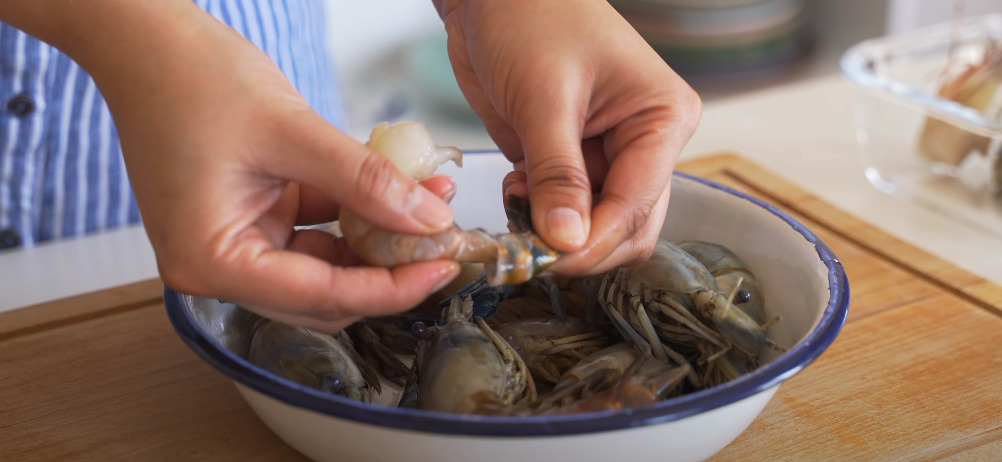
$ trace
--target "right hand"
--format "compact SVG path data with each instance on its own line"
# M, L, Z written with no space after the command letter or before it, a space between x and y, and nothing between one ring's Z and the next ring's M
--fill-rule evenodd
M504 179L504 196L518 195L531 200L533 226L546 243L565 253L548 271L565 276L597 275L616 267L646 261L653 252L665 218L675 162L698 124L702 107L698 96L606 0L549 1L527 0L435 0L448 32L448 51L460 88L505 156L514 163L514 171Z

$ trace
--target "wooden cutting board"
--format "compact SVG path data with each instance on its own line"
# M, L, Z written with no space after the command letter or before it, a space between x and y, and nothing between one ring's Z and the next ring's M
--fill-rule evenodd
M815 362L783 385L760 417L713 460L779 460L996 459L1002 452L1002 288L907 244L839 210L740 157L724 154L683 163L679 169L740 189L777 206L815 231L845 264L853 297L847 324L833 345ZM0 460L298 460L302 457L272 434L254 415L228 379L203 362L176 336L164 312L161 281L152 280L0 314Z

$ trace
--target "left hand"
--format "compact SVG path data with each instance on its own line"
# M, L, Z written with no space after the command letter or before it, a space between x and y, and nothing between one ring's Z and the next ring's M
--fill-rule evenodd
M535 228L546 242L567 254L550 269L564 275L593 274L650 257L667 211L671 176L678 154L694 132L702 107L697 95L605 0L553 1L523 0L434 0L448 32L448 50L460 88L506 157L515 164L515 171L505 179L505 194L529 195Z
M400 313L413 307L453 279L460 269L457 262L445 260L426 261L389 268L357 266L357 260L340 239L319 231L293 228L297 225L333 220L343 206L375 225L401 233L437 233L452 227L453 214L445 201L452 187L449 179L428 180L419 185L385 158L329 124L314 112L266 53L190 0L94 0L83 2L56 0L9 0L0 2L0 19L60 48L92 76L113 115L133 188L164 283L187 294L226 299L273 320L334 333L359 318Z

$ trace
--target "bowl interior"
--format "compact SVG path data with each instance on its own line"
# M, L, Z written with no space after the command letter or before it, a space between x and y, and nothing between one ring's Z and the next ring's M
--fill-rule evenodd
M770 327L768 335L780 345L788 348L793 347L810 335L826 315L825 308L832 296L829 281L829 268L819 252L819 245L827 251L816 237L803 235L807 229L787 216L776 215L777 210L763 206L720 186L698 179L678 178L673 182L672 197L662 237L674 240L700 240L722 244L734 251L749 267L758 280L764 293L767 320L779 315L780 320ZM780 355L774 349L760 351L763 361L771 361Z
M763 288L767 317L780 316L781 320L770 328L769 337L790 350L781 354L768 349L761 352L763 366L738 379L716 387L639 408L596 413L556 416L508 417L456 415L359 403L304 387L261 370L244 359L248 347L250 315L232 304L182 294L166 288L165 297L169 316L183 339L204 359L234 379L254 389L289 404L348 419L374 424L430 432L504 436L572 434L611 430L676 420L732 403L772 387L799 371L819 355L834 339L843 324L848 310L848 285L841 264L815 235L787 215L754 199L711 182L677 173L673 180L671 201L662 236L671 239L697 239L726 245L747 263ZM479 226L496 232L504 229L505 221L500 202L500 181L511 165L496 153L466 156L463 175L455 175L459 192L453 203L460 226ZM464 195L462 191L483 191L490 183L497 184L498 198L484 199L484 195Z

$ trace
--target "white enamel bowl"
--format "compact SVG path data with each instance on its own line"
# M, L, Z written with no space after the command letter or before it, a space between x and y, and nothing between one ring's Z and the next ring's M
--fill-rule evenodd
M244 359L248 341L242 309L215 300L198 298L165 289L166 306L178 333L199 356L231 378L256 413L277 435L306 456L316 460L495 461L531 460L562 461L628 461L702 460L714 454L735 439L759 414L782 383L819 356L836 337L846 318L849 302L849 286L841 263L813 233L784 213L742 193L689 175L675 174L664 236L673 239L697 239L724 244L745 260L762 285L768 316L780 315L782 320L769 329L769 336L790 350L784 354L762 351L764 365L748 375L717 387L643 407L577 415L528 417L490 417L439 413L360 403L307 388L265 372ZM499 197L501 177L511 166L494 152L466 155L464 171L455 174L460 192L454 203L459 224L501 230L505 225ZM484 200L484 184L495 186L489 200Z

